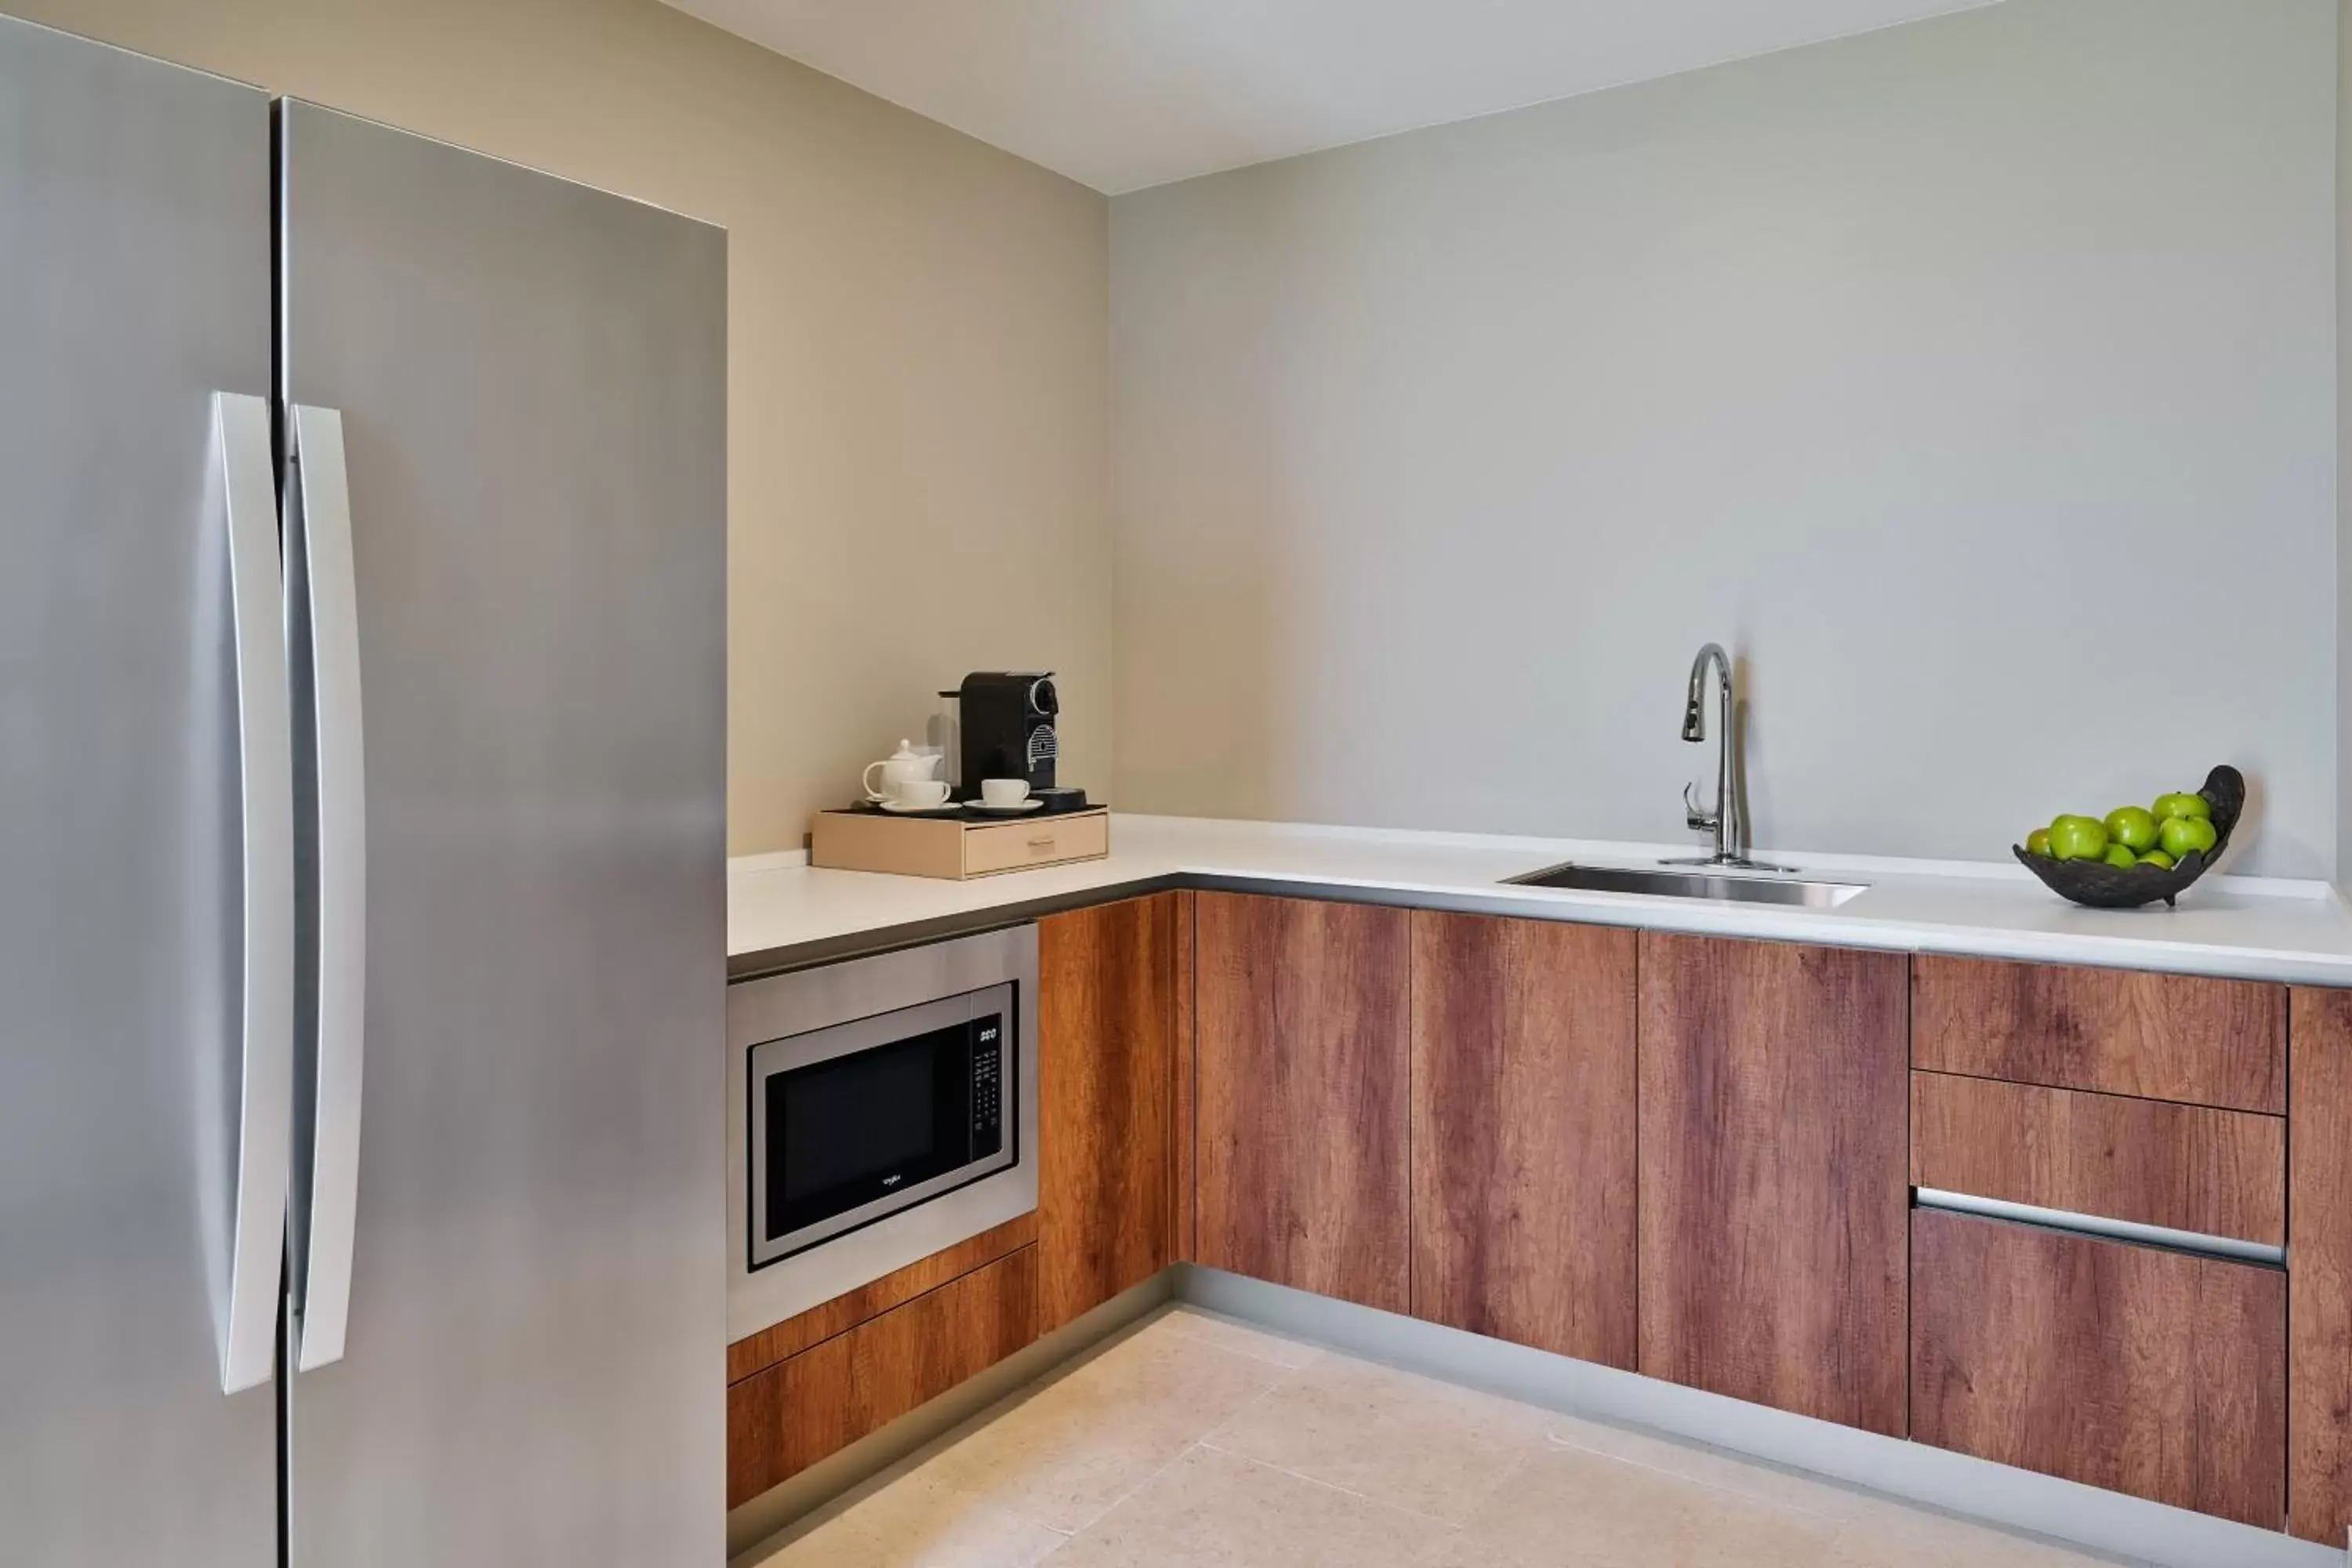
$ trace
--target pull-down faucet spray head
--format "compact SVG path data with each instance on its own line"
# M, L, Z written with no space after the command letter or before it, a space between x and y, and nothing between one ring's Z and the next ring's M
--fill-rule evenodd
M1730 659L1718 644L1708 643L1701 648L1691 668L1687 687L1685 714L1682 730L1682 739L1687 742L1700 742L1706 738L1705 717L1706 678L1710 662L1716 663L1721 672L1727 723L1729 714Z

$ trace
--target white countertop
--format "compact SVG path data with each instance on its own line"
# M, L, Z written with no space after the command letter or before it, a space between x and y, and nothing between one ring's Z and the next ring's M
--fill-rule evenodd
M1866 890L1832 909L1808 909L1501 885L1501 879L1567 860L1639 865L1693 851L1692 844L1639 845L1115 815L1108 859L960 881L813 868L794 856L747 857L730 862L730 958L773 954L781 965L801 951L935 922L984 918L991 912L1176 874L1349 890L1392 901L1673 931L1904 951L1980 955L2352 986L2352 911L2326 884L2212 876L2197 884L2174 910L2090 910L2063 901L2014 863L1937 862L1759 851L1809 875L1868 884Z

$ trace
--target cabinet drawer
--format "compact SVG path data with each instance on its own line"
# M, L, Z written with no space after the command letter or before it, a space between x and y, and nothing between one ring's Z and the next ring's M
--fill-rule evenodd
M1912 1436L1942 1447L2269 1529L2284 1525L2285 1277L2282 1270L1922 1208L1912 1214Z
M2285 1109L2286 990L2273 984L2145 973L1921 955L1913 964L1913 1064L1919 1068L2282 1115Z
M1034 866L1102 858L1108 853L1109 819L1106 813L1027 818L998 825L967 828L962 835L964 876L973 877Z
M1916 1185L2276 1247L2285 1243L2285 1121L2272 1116L1916 1071L1912 1080L1911 1175Z
M1036 1338L1037 1258L1032 1244L730 1385L728 1391L728 1508L733 1509L1025 1347Z
M1040 1216L1034 1211L979 1234L729 1346L727 1381L737 1383L924 1294L1039 1240Z

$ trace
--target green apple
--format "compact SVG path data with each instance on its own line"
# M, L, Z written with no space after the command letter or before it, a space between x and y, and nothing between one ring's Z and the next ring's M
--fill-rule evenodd
M2106 816L2104 825L2113 843L2119 844L2136 854L2157 847L2159 824L2156 816L2139 807L2127 805L2116 808Z
M2030 855L2046 858L2052 854L2050 831L2046 828L2037 828L2027 834L2024 846Z
M2107 831L2100 819L2077 815L2063 815L2053 819L2049 830L2052 855L2059 860L2096 859L2104 857L2107 845Z
M2192 816L2174 816L2164 821L2160 832L2161 848L2178 859L2191 854L2210 852L2218 841L2218 835L2209 819Z
M2131 868L2137 865L2137 858L2130 847L2120 842L2109 842L2103 858L2107 864L2123 868Z
M2176 862L2174 858L2159 848L2149 850L2138 858L2138 864L2157 867L2165 869L2174 868Z
M2153 805L2153 815L2160 820L2181 818L2209 819L2211 812L2210 805L2201 795L2191 792L2176 792L2160 795Z

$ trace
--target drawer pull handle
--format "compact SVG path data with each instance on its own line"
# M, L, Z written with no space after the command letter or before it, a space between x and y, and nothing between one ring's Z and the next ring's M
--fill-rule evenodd
M1056 841L1055 837L1050 836L1034 837L1027 840L1028 847L1033 849L1051 850L1055 846Z
M2198 1255L2243 1262L2284 1265L2284 1247L2241 1239L2049 1208L2016 1202L1954 1193L1922 1186L1914 1189L1916 1205L1923 1208L2023 1223L2097 1238L2145 1244Z

